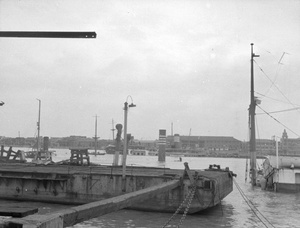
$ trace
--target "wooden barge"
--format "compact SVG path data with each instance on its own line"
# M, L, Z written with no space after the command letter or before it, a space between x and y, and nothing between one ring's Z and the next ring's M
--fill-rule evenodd
M227 169L223 170L218 167L211 167L205 171L201 170L189 170L186 162L184 170L161 168L137 167L127 167L125 183L122 177L122 166L82 166L62 165L52 164L46 165L27 163L1 163L0 170L0 198L3 199L46 202L77 205L103 200L155 186L173 181L178 179L178 184L173 186L165 193L156 195L152 198L147 198L141 203L131 205L130 208L140 210L166 212L175 212L193 188L195 189L195 196L189 206L189 213L195 213L202 210L216 205L233 190L232 172Z

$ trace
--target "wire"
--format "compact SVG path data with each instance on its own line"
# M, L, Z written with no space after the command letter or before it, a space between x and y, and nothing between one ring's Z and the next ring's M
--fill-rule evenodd
M259 108L269 116L281 125L283 126L290 131L299 137L300 137L300 135L299 135L293 131L285 125L283 124L275 118L272 116L258 105L256 106Z
M275 228L273 224L259 211L251 201L251 200L247 198L247 197L240 187L237 183L235 179L233 177L233 180L238 190L245 201L255 215L265 226L266 227L270 227L267 225L269 224L270 226ZM264 218L265 222L263 220ZM266 224L267 222L268 224Z
M287 102L272 98L260 93L255 91L255 93L266 98L270 98L269 99L283 103L290 104L290 102ZM292 103L294 104L292 105L299 106L300 108L300 105Z
M279 113L283 112L292 111L299 109L300 109L300 107L295 107L297 108L288 109L277 111L269 112L269 114L272 113ZM256 115L259 115L264 114L266 113L256 113Z
M282 58L280 60L277 65L275 76L274 80L273 80L271 85L268 89L266 93L266 95L267 95L273 86L273 84L274 86L277 79L279 70L279 69L281 66L281 64L279 62L280 62Z
M283 93L275 83L274 85L277 89L282 95L289 103L290 104L295 108L295 106ZM268 79L268 81L269 79L272 84L273 82L270 78L263 70L255 60L254 61L262 72Z

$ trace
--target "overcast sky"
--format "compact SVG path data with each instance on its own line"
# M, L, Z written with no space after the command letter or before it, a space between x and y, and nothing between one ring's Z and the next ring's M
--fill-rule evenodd
M248 109L250 101L250 43L254 43L254 52L261 56L255 59L255 93L262 101L260 107L267 112L294 109L300 106L300 0L235 1L231 0L209 1L204 0L190 1L138 0L134 1L88 0L0 0L0 31L96 31L97 39L0 38L0 101L4 101L6 105L0 107L0 135L10 137L33 137L37 134L38 106L38 99L42 100L41 119L41 136L62 137L73 135L94 136L95 115L98 115L98 135L102 139L112 139L112 121L123 124L124 118L123 106L126 100L131 104L131 97L137 106L128 110L128 131L137 139L157 139L159 129L167 129L167 135L171 135L171 123L173 123L173 133L198 136L232 136L240 140L248 140ZM290 138L297 138L300 134L300 109L270 114L276 121L257 108L257 137L270 139L272 135L282 136L283 129L287 129Z

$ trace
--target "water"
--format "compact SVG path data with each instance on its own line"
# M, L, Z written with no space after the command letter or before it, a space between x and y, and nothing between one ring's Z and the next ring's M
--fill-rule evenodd
M180 227L192 228L205 227L231 227L235 228L246 227L276 227L281 228L300 227L300 219L299 215L300 209L300 194L286 194L263 191L259 188L252 188L250 184L245 182L245 172L246 160L237 158L205 158L183 157L181 163L177 157L166 157L166 162L163 164L158 163L157 157L147 156L129 156L127 158L127 165L156 166L183 169L183 162L188 162L191 169L203 169L208 168L209 164L219 164L222 168L229 167L237 176L235 179L244 194L252 203L258 211L253 211L248 205L240 193L236 186L234 186L233 192L224 199L221 204L211 209L192 215L188 215ZM72 227L77 228L100 227L105 228L148 228L161 227L168 221L172 214L166 213L143 212L131 210L120 210L120 211L112 213L77 224ZM91 162L106 165L111 164L113 160L113 156L108 154L106 155L90 156ZM57 155L53 157L54 162L70 158L69 150L59 149L55 149ZM62 206L56 205L43 205L44 210L40 213L61 209ZM177 215L168 227L176 227L182 215ZM261 160L257 162L261 165Z

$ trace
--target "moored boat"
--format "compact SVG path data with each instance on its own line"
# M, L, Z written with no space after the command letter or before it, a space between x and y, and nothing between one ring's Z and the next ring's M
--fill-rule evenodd
M14 164L5 164L0 167L0 183L8 183L6 184L0 184L0 198L5 199L59 203L68 204L84 204L109 198L159 185L168 182L178 180L181 184L172 189L167 192L161 193L150 199L146 198L142 204L133 204L129 208L140 210L164 212L170 212L174 213L187 196L191 197L191 202L184 205L189 207L189 213L195 213L202 210L219 204L228 194L232 192L233 184L233 173L227 169L223 169L212 167L206 170L189 170L187 164L185 170L149 167L127 167L126 173L125 186L122 177L122 166L80 166L60 165L55 164L43 165L31 164L27 163L25 164L18 164L18 170Z
M263 176L260 182L263 183L262 188L265 189L273 189L277 192L288 192L292 193L296 192L300 192L300 157L284 156L268 156L263 163Z
M105 149L106 153L109 154L114 154L115 152L116 146L115 145L111 145L111 144L105 147Z
M97 151L93 150L92 151L88 151L88 154L93 155L105 155L106 153L106 151L104 150L95 150Z

